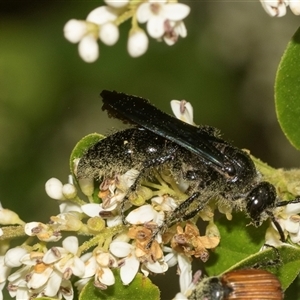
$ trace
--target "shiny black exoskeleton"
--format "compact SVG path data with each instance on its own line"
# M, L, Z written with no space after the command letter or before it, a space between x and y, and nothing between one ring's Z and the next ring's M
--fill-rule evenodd
M104 90L101 94L104 103L103 110L107 110L109 115L131 124L137 125L137 127L117 132L100 141L88 149L79 162L77 169L77 178L94 178L98 179L116 174L121 174L131 169L136 169L139 173L129 192L134 191L142 179L149 174L150 168L167 166L175 179L179 182L183 180L189 183L188 193L191 196L174 211L174 219L185 220L192 217L206 205L210 199L221 197L229 200L232 205L238 204L239 208L245 210L251 219L254 225L259 226L264 219L270 217L279 231L282 240L284 240L284 235L272 212L276 205L276 192L274 186L267 182L261 182L257 171L253 162L248 154L227 142L220 137L217 129L207 126L192 126L161 111L152 105L145 99L138 97ZM190 208L192 203L194 203L192 211Z

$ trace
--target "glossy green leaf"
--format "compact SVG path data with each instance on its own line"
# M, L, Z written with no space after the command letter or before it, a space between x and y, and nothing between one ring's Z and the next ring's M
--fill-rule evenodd
M221 236L221 242L211 257L206 265L206 270L210 276L219 275L225 272L236 269L251 268L255 266L259 266L262 268L267 269L278 277L284 290L295 280L300 271L300 248L291 246L283 246L279 248L279 256L281 263L269 268L269 262L277 259L276 254L273 248L268 249L262 252L258 252L264 244L264 237L267 225L267 221L261 226L257 228L251 225L247 226L249 224L249 220L242 214L235 214L232 221L227 221L226 218L221 218L217 223Z
M277 72L275 84L275 97L277 117L283 131L292 145L298 149L300 149L300 30L299 28L289 43L279 65Z
M102 290L95 288L92 281L85 285L79 296L79 300L98 300L102 299L113 300L133 300L142 300L147 299L156 300L160 299L160 293L158 287L153 284L152 283L149 278L146 277L139 273L137 275L133 281L127 286L122 284L119 274L119 270L115 270L114 273L116 281L113 286L108 286L106 290Z
M72 175L74 174L74 166L73 168L74 160L75 160L81 157L87 150L89 148L96 143L102 139L106 137L97 133L92 133L82 138L75 146L71 153L70 158L70 163L69 161L70 166L70 170Z

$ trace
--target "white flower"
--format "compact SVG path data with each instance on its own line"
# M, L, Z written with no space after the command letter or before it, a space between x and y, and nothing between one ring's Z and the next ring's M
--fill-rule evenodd
M50 225L41 223L42 222L29 222L31 223L26 223L24 229L25 233L29 236L37 236L41 241L50 242L58 241L61 237L61 234L57 231L53 230Z
M130 56L134 57L138 57L142 55L147 51L148 47L148 42L149 44L148 38L144 30L143 30L139 28L137 29L131 29L129 33L129 36L127 44L127 49Z
M184 39L187 35L187 31L183 21L167 21L169 20L165 21L165 33L163 37L163 38L166 43L166 44L170 46L175 44L177 41L179 36L183 37Z
M82 276L83 279L90 278L94 275L95 282L95 286L102 286L102 288L113 285L115 282L114 274L111 270L112 267L117 267L117 261L110 253L101 251L102 250L97 250L93 253L87 253L81 258L85 263L85 272Z
M133 280L137 273L139 268L140 263L135 254L135 247L132 245L128 243L120 241L113 241L110 245L110 250L113 255L120 258L124 258L123 264L121 265L120 270L120 276L122 281L124 285L127 285Z
M65 279L69 279L69 277L73 274L76 276L81 277L84 273L85 269L84 262L77 256L78 246L78 241L77 237L73 236L69 236L63 240L62 245L64 247L53 247L46 252L42 261L46 264L54 264L55 269L62 273Z
M55 226L56 230L60 231L64 230L65 231L78 231L81 229L82 225L82 223L80 219L80 215L76 213L63 213L56 216L52 216L51 219L52 223L53 221L53 226Z
M136 14L138 22L143 23L147 23L147 30L150 36L157 39L162 37L165 33L165 21L180 21L186 17L189 13L190 9L187 5L178 3L168 3L164 0L162 1L154 1L143 3L138 7Z
M178 101L180 100L172 100L171 103L171 108L173 112L177 119L179 119L182 121L192 125L196 125L195 124L193 121L193 109L192 105L188 102L184 100Z
M137 225L139 224L143 224L152 221L159 225L162 225L164 218L164 214L162 211L158 212L150 205L148 204L149 205L144 205L135 209L130 212L126 218L126 221L131 224Z
M168 195L164 195L162 196L157 196L152 198L151 201L151 202L153 206L156 210L160 210L168 212L174 211L177 207L178 206L176 202L173 198Z
M285 15L286 13L286 11L287 1L275 0L260 0L261 3L263 7L268 14L273 17L275 16L277 17L281 17Z
M90 12L85 21L73 19L67 22L64 28L64 35L70 42L75 43L79 43L78 48L79 54L82 59L86 62L91 63L95 61L99 56L99 49L97 41L99 37L103 43L108 45L112 45L116 43L119 37L119 32L118 28L115 24L111 23L116 20L118 16L118 10L112 7L106 6L102 6L97 8Z

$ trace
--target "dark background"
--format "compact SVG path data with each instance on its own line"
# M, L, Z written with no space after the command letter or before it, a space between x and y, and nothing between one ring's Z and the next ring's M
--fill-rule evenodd
M205 2L199 1L186 3L191 7L191 12L185 22L189 35L171 47L151 39L147 53L139 58L131 58L126 51L126 45L129 23L121 25L120 40L113 48L100 44L100 58L93 64L84 63L78 56L77 46L64 39L63 26L70 18L84 19L91 10L103 4L100 1L1 1L0 6L0 199L3 206L16 211L24 221L48 221L49 216L59 213L55 201L48 198L44 191L44 184L51 177L56 177L66 183L69 172L68 160L71 151L78 140L92 131L106 134L123 125L110 119L102 112L99 94L103 89L116 90L148 98L161 109L170 113L169 100L174 99L185 99L193 104L195 113L195 123L206 124L220 128L226 138L239 147L249 149L251 153L275 167L300 167L299 153L287 142L276 121L273 91L276 69L287 43L300 24L300 18L289 12L282 18L271 18L264 11L259 2ZM173 289L171 295L178 291Z

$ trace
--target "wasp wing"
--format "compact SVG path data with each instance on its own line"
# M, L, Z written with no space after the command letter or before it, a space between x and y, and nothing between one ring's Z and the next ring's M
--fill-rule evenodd
M126 123L136 124L181 146L202 158L205 163L212 164L223 170L227 167L228 169L228 160L225 168L225 164L226 156L217 149L212 143L219 143L226 144L226 142L210 134L205 130L200 127L193 126L184 122L161 111L151 104L150 104L148 100L143 98L113 91L102 90L101 95L104 103L102 109L108 111L109 115L119 119Z

